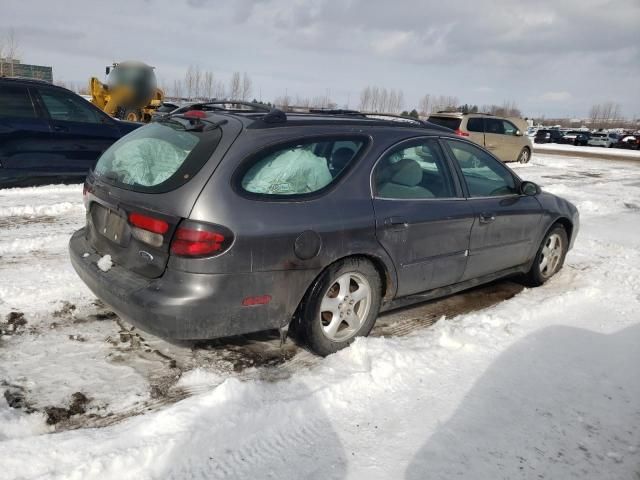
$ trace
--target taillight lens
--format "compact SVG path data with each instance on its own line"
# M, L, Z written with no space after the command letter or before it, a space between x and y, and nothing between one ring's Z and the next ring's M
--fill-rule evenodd
M186 257L198 257L211 256L219 254L226 250L231 244L233 240L233 235L229 230L223 227L215 225L205 225L192 222L186 222L177 229L171 244L171 251L174 255Z
M146 215L139 213L129 213L129 220L130 224L134 226L150 232L160 234L162 235L168 231L169 225L166 221L159 219Z
M191 118L204 118L207 116L205 112L201 110L189 110L183 114L184 117Z
M463 131L459 128L455 130L455 134L459 136L463 136L468 137L470 134L467 132Z

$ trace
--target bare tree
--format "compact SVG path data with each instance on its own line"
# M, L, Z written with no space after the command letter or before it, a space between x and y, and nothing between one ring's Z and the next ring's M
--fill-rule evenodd
M274 105L280 109L284 111L288 110L291 104L291 97L286 94L284 96L278 97L274 100Z
M214 81L214 98L218 99L222 99L226 98L226 91L224 83L221 81Z
M10 28L5 38L0 38L0 59L4 59L8 65L8 72L4 71L4 65L2 61L0 61L0 75L7 74L13 77L14 73L14 66L18 56L19 44L14 29Z
M252 93L252 80L245 71L242 77L240 97L242 101L248 101Z
M193 67L189 66L185 74L184 84L186 92L187 97L189 100L192 98L194 89L194 76Z
M234 100L238 100L241 94L241 76L240 72L234 72L230 80L229 87L229 95L230 99Z
M423 117L427 117L431 112L430 108L431 106L431 98L430 94L426 94L420 99L418 108L419 110L419 115Z
M177 98L182 98L183 94L183 83L180 79L175 79L173 83L172 95Z
M366 111L371 109L371 94L372 96L371 88L372 87L368 86L361 91L360 98L360 107L359 105L360 110Z
M208 71L204 72L203 85L203 94L207 99L211 100L214 95L214 76L212 72Z
M202 81L202 74L199 66L197 65L196 65L193 70L193 80L194 98L199 99L201 95Z

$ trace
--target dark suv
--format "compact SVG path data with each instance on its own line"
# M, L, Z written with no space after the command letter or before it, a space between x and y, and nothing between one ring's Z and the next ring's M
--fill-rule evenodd
M563 132L557 129L539 129L536 133L534 139L534 143L561 143L563 136Z
M138 124L114 120L85 99L70 91L43 81L0 77L0 187L67 181L81 182L103 152L115 141L139 126Z
M221 103L170 116L143 127L116 142L101 158L85 183L86 226L71 236L70 255L76 271L94 293L128 321L159 336L176 339L208 339L269 329L293 330L315 353L328 354L348 345L356 336L368 334L381 310L438 297L512 274L525 274L532 285L540 285L560 269L578 231L578 213L573 205L521 179L485 149L443 128L430 124L387 121L352 112L293 114L255 109L241 112Z

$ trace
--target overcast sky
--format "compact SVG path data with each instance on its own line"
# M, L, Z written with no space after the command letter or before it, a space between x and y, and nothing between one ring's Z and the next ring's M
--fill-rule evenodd
M640 0L538 0L518 1L342 0L115 0L97 2L68 0L2 0L0 11L0 34L14 27L23 62L53 66L54 80L86 82L91 75L103 76L105 64L128 59L142 60L156 67L157 77L166 84L182 77L189 64L213 71L218 79L228 81L232 71L249 72L254 84L254 96L266 101L285 94L312 97L329 93L333 101L357 108L360 92L366 85L403 89L407 109L415 107L423 94L458 96L462 103L485 104L514 100L526 116L586 116L592 104L610 100L620 103L625 116L640 116Z

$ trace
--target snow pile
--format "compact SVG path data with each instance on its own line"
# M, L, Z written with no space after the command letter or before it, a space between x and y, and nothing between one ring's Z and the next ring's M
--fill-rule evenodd
M97 261L97 265L100 270L104 272L107 272L112 268L113 264L111 257L112 256L108 254L103 256Z

